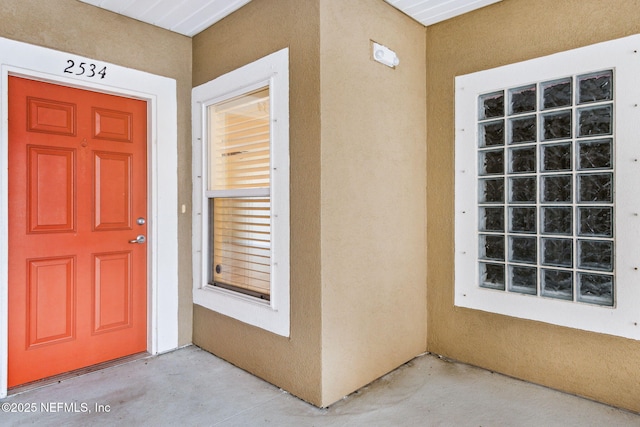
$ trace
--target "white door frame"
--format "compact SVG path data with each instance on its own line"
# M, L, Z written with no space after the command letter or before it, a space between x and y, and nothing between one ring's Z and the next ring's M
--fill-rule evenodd
M2 38L0 38L0 387L0 398L7 396L8 356L8 135L8 75L15 75L68 86L141 99L147 101L148 109L148 278L148 337L147 350L152 354L168 351L178 347L178 295L177 182L177 104L175 80L89 58ZM106 67L104 76L97 73Z

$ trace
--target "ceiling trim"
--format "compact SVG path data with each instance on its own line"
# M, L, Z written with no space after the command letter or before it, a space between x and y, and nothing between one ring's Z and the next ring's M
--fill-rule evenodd
M199 33L250 2L251 0L97 0L78 0L80 1L122 15L191 37ZM428 26L495 3L502 0L383 0L422 24Z

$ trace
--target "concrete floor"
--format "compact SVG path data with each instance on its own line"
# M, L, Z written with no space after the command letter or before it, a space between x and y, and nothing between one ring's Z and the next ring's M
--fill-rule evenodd
M640 415L635 414L465 365L444 360L432 355L423 355L326 409L318 409L198 348L191 346L164 355L134 361L29 391L0 400L0 425L77 426L125 425L130 426L279 426L496 426L640 426ZM36 412L6 413L7 410L34 409Z

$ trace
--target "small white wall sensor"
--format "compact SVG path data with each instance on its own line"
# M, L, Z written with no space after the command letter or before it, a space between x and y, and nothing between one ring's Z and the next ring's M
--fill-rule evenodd
M372 55L374 60L390 67L395 68L399 63L399 59L395 52L387 47L372 41Z

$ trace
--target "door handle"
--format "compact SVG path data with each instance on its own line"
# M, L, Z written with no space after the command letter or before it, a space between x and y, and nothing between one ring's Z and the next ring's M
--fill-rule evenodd
M146 242L146 238L145 236L141 234L136 237L136 239L130 240L129 239L129 243L133 244L136 243L141 244Z

